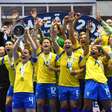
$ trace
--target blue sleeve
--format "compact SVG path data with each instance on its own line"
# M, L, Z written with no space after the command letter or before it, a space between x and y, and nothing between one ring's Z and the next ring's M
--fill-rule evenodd
M35 63L36 61L37 63L37 57L36 53L34 53L32 52L31 58L31 62Z

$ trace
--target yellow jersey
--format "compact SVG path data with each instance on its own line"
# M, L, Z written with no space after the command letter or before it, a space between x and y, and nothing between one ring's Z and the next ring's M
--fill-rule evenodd
M36 51L37 56L38 55L42 52L42 48L40 46Z
M112 59L109 59L108 63L105 67L105 73L106 77L112 77L112 69L110 69L109 70L108 65L111 65L112 67Z
M33 93L33 66L31 62L32 61L29 61L23 65L22 62L20 62L17 64L15 66L16 73L14 87L14 93L21 92L28 92Z
M108 43L109 35L103 35L102 38L102 44L104 45L108 45Z
M33 80L34 80L35 83L37 80L37 70L36 63L33 63L34 76ZM37 58L42 52L42 50L40 46L36 51Z
M77 48L72 51L74 51L76 56L78 56L78 57L83 55L83 49L80 47ZM64 49L60 47L59 48L59 49L57 53L57 55L60 55L63 51L64 53Z
M75 87L79 87L79 79L74 76L73 77L70 73L70 69L67 67L69 58L66 53L65 51L63 54L57 62L57 65L61 66L60 67L59 81L58 85L60 86ZM72 69L73 70L79 70L80 69L79 64L79 58L78 53L74 52L73 52L71 57Z
M96 81L100 83L106 83L107 81L107 79L104 73L104 67L102 61L100 59L96 60L91 56L89 56L87 61L86 64L86 72L85 79L95 80Z
M112 69L111 71L108 67L108 65L112 65L112 58L111 60L112 56L112 48L111 47L107 45L108 46L103 46L103 49L109 54L110 58L109 60L105 60L105 73L106 77L112 77Z
M13 86L14 84L15 76L15 72L13 62L13 58L11 58L11 62L8 55L4 55L6 56L0 58L0 62L1 64L3 59L4 61L4 63L6 67L9 72L9 77L10 85Z
M43 53L40 54L37 61L37 64L35 64L37 77L37 83L56 83L56 79L55 72L51 70L49 70L49 67L48 69L47 64L51 65L51 66L55 67L56 54L55 54L51 52L50 53L46 55Z

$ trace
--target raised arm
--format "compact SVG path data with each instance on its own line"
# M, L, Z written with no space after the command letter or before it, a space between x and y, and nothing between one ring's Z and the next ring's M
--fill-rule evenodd
M64 24L67 26L65 26L67 31L68 31L68 35L70 40L71 40L73 45L77 44L76 43L76 39L78 38L78 33L75 31L74 26L74 25L76 21L76 19L70 16L65 16L64 20Z
M111 27L103 20L99 14L97 14L97 20L99 21L106 32L112 34L112 27Z
M59 23L59 28L61 36L65 41L67 38L66 36L64 27L60 24Z
M44 37L42 32L40 28L36 27L30 32L32 33L30 33L32 38L36 45L37 49L40 47L40 43L43 41L43 37Z
M50 33L52 39L53 47L56 53L58 53L59 49L59 46L57 42L56 43L56 39L57 33L53 30L51 30Z
M25 31L27 32L28 40L30 41L32 48L34 52L37 50L37 47L30 34L29 30Z
M17 52L18 47L21 40L20 38L17 38L16 42L14 43L13 52L14 60L16 60L20 57L19 56Z
M101 24L105 30L107 32L111 34L112 34L112 27L111 27L103 20L101 20Z

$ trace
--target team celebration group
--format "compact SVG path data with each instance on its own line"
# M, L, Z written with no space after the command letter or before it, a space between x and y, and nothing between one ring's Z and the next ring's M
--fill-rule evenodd
M47 38L43 33L41 27L47 21L43 21L38 17L36 9L31 9L30 16L34 21L32 29L28 25L22 30L18 25L18 29L13 32L11 31L17 23L23 24L22 19L18 20L19 15L18 11L14 10L12 14L12 19L3 23L0 33L0 112L93 112L93 102L97 101L99 106L100 112L112 112L112 19L105 21L98 15L97 20L101 25L98 29L99 37L92 41L90 33L92 29L92 21L88 21L85 29L79 33L75 30L74 26L81 15L75 12L70 12L64 19L63 23L58 19L52 20L52 24L50 28L50 34Z

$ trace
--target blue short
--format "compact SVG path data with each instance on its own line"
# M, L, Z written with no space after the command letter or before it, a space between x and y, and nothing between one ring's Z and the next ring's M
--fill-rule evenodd
M112 77L108 77L108 83L107 81L109 88L109 89L111 93L111 100L112 98Z
M57 89L56 84L37 84L36 87L36 97L37 101L39 99L57 99Z
M110 100L111 99L111 95L109 89L108 84L99 83L93 80L86 80L85 86L84 97L85 99L98 100L96 99L101 100Z
M7 92L7 96L9 96L13 97L13 86L10 85L8 91Z
M59 96L59 100L62 101L71 100L75 100L73 101L79 100L80 92L80 87L71 87L59 86L58 89L59 94L58 92Z
M32 93L18 92L19 93L14 93L13 97L12 108L14 109L18 109L22 108L27 109L35 109L36 107L36 103L34 94Z

